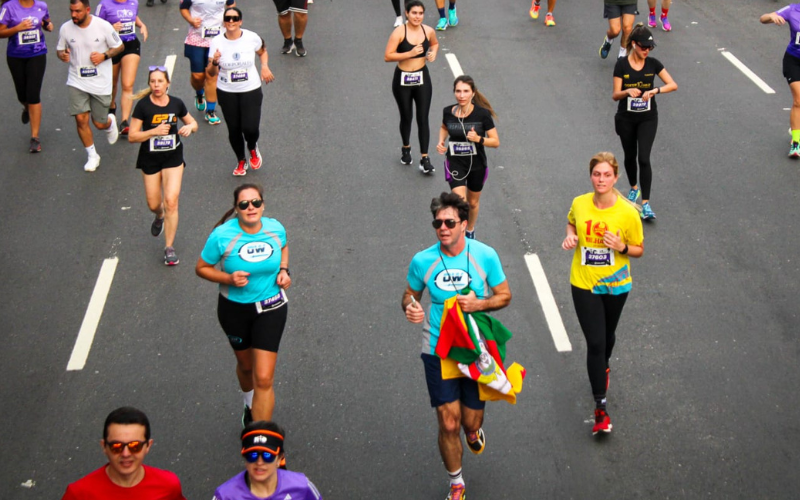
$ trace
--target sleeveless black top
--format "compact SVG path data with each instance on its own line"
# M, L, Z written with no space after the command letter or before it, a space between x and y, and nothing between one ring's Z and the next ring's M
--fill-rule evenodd
M405 34L404 39L399 43L397 48L397 52L400 53L410 52L415 46L411 44L407 39L407 27L408 26L404 25ZM423 52L413 58L425 58L430 47L430 43L427 36L424 26L422 27L425 38L422 44L423 48Z

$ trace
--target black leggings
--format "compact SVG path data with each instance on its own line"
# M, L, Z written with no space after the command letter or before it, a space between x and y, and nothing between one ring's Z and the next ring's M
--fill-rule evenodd
M397 103L400 114L400 131L404 147L410 144L411 127L414 114L412 103L416 103L416 117L421 154L427 154L430 140L429 114L432 95L432 86L427 66L423 66L423 85L411 86L401 86L401 71L399 67L395 69L392 85L392 91Z
M652 181L652 172L650 160L650 156L658 125L657 115L652 119L641 121L625 119L616 114L615 121L616 134L619 135L624 152L624 165L630 185L637 185L637 148L638 150L638 169L641 179L642 200L649 200Z
M228 130L229 141L239 161L245 160L245 140L248 151L256 148L256 144L259 138L259 129L263 96L261 87L248 92L236 93L217 90L218 102L221 107Z
M40 94L41 89L46 67L46 53L42 55L26 58L7 57L7 63L12 76L18 100L23 104L37 104L41 103Z
M401 16L400 1L401 0L392 0L392 4L397 17Z
M615 342L615 331L628 295L628 292L619 295L603 294L593 294L591 291L572 286L572 293L573 301L580 325L587 343L587 368L593 395L597 398L606 394L606 372Z

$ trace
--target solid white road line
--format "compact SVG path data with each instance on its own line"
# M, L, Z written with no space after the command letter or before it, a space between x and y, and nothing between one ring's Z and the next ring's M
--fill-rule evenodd
M720 53L745 75L767 94L775 94L775 91L753 72L731 53L727 51L721 51Z
M455 79L456 78L464 74L461 66L455 54L451 53L447 53L445 56L448 62Z
M67 367L67 371L82 370L86 363L96 331L113 279L118 262L118 257L107 258L103 263L82 324Z
M573 350L563 323L558 307L556 303L540 260L536 254L526 254L524 258L535 287L538 296L556 348L558 352L568 352Z
M176 60L176 55L172 54L167 56L165 62L164 66L167 68L168 74L171 80L174 78L173 73L174 67Z

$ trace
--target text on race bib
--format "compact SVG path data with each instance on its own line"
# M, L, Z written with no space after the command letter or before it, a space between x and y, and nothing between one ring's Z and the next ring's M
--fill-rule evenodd
M644 101L642 98L627 97L627 111L632 112L643 112L650 111L650 106L651 100Z
M450 156L470 156L476 154L476 148L475 143L469 142L449 142Z
M590 266L613 266L615 261L615 251L609 248L601 248L581 247L581 265Z
M202 36L205 38L211 38L215 37L220 34L221 30L221 26L213 26L209 27L203 27L202 30Z
M41 42L40 32L37 28L36 30L31 30L23 31L18 33L18 44L23 45L36 44Z
M418 86L423 85L423 71L418 71L416 72L401 72L401 86Z
M129 35L134 33L135 29L135 22L124 22L126 23L122 23L122 26L119 32L120 35Z
M98 73L97 67L93 66L89 67L80 67L79 70L79 76L82 78L88 78L95 77L99 74Z
M248 79L248 74L247 70L230 70L229 73L229 79L231 83L235 83L246 82Z
M171 135L159 136L155 136L150 138L150 152L161 152L175 150L177 146L177 138L175 134L169 134Z

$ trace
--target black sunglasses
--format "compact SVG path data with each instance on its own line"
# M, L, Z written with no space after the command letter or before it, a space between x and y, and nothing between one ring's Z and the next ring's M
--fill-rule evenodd
M237 16L224 16L224 22L237 22L241 20L241 17Z
M242 454L245 459L248 463L256 463L260 456L264 462L268 464L274 463L278 455L265 451L253 451L251 452L247 452Z
M246 210L250 204L256 209L261 207L263 203L263 199L254 199L252 200L242 200L237 203L238 208L241 210Z
M447 228L452 229L456 226L457 223L462 221L457 221L453 219L439 220L441 219L433 219L432 224L433 228L437 229L441 228L443 224L446 225Z
M119 442L114 442L106 443L106 446L110 449L112 453L117 454L121 454L126 446L129 449L131 453L137 453L141 451L146 443L146 441L141 441L137 440L129 442L125 443Z

